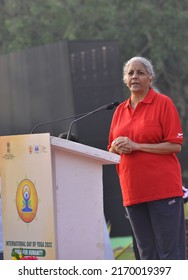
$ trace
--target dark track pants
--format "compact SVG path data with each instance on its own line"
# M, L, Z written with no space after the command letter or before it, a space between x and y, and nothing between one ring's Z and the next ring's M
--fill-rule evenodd
M180 197L170 198L161 200L138 204L131 206L126 207L127 214L129 219L136 239L139 252L141 259L146 260L155 260L159 259L164 260L181 260L185 259L185 227L184 214L183 199Z

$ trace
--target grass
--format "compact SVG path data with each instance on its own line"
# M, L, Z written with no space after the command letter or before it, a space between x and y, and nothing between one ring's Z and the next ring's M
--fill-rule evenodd
M114 254L114 258L117 260L135 260L135 258L133 248L132 237L130 236L127 236L123 237L112 237L111 240L112 247Z

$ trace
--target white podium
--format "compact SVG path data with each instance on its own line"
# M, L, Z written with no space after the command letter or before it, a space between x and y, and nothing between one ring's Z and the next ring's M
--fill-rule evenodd
M3 234L5 259L10 259L10 252L22 249L25 255L34 255L41 259L82 260L100 260L104 259L104 229L103 194L103 165L119 163L120 157L112 153L67 140L53 137L46 133L42 134L7 136L0 137L0 157L2 184L3 224ZM28 190L28 194L25 196L24 189ZM10 229L12 224L15 230Z
M55 204L57 208L56 213L57 223L58 259L104 259L104 228L103 195L102 166L105 164L113 164L119 162L119 156L113 154L105 151L62 139L52 137L51 140L53 169L56 200Z

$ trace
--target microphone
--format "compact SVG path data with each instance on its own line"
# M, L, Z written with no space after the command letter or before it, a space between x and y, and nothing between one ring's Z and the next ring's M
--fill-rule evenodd
M115 101L117 102L110 103L102 106L94 110L82 115L82 116L79 117L72 121L69 127L68 133L67 134L67 138L65 139L69 140L71 132L72 127L74 123L90 115L102 110L110 110L119 105L119 102Z
M71 119L75 118L77 119L83 116L86 116L91 114L89 113L94 113L93 111L92 112L89 112L76 115L72 116L70 116L63 118L56 119L51 121L43 122L42 122L38 124L33 127L30 133L33 134L36 129L41 126L48 125L46 124L51 124L62 121ZM95 110L94 111L96 111L104 109L110 110L114 108L114 107L119 105L119 102L115 102L113 103L107 104Z
M39 127L44 125L51 124L62 121L67 120L74 118L77 118L85 115L86 114L88 113L82 113L82 114L71 116L63 118L56 119L51 121L46 122L42 122L38 124L33 127L30 133L33 134L35 130Z

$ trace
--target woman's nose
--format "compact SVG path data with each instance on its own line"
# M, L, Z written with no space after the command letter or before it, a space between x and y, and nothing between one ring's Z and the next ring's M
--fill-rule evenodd
M135 71L132 76L133 78L137 78L137 73Z

